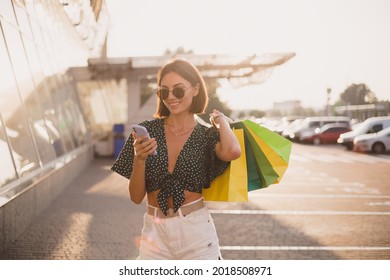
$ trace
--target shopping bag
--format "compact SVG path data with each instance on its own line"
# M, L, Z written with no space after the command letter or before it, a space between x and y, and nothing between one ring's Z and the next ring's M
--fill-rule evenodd
M261 183L260 188L268 187L269 185L279 183L287 169L291 151L292 143L288 140L276 133L249 120L243 121L245 133L247 137L253 152L256 166L260 175Z
M248 138L248 132L245 128L243 122L236 122L231 124L232 129L242 129L244 133L243 138L244 136L244 144L240 143L241 149L241 154L245 156L246 160L246 166L247 166L246 170L240 170L246 173L247 179L247 190L249 191L257 189L262 185L261 181L260 172L257 165L254 152L250 142Z
M231 126L240 144L241 150L241 157L231 162L230 167L221 175L214 180L209 189L205 189L203 193L205 200L214 201L231 201L240 202L248 200L248 192L270 186L270 185L279 183L288 167L292 144L291 142L278 134L249 120L231 123Z
M235 129L232 129L239 142L241 147L241 155L238 159L231 161L230 165L223 173L223 174L214 179L214 180L209 188L203 190L203 196L206 201L221 201L240 202L244 202L248 201L248 192L247 188L248 184L247 173L247 165L245 149L244 130L243 128L239 128Z

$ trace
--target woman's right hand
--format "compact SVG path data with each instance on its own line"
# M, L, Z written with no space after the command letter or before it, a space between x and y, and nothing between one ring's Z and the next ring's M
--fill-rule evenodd
M134 133L133 134L133 138L135 139L133 143L135 157L136 159L145 161L147 157L157 149L157 143L155 139L156 138L147 139L146 135L141 136L137 139Z

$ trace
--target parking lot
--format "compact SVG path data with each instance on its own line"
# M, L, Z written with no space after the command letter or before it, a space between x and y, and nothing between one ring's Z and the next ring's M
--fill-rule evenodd
M222 255L226 259L390 259L390 238L388 234L390 230L390 176L388 172L390 165L390 155L370 155L352 152L336 145L317 146L297 144L293 144L290 166L280 184L270 186L269 188L251 192L249 202L245 203L231 203L209 202L208 206L211 210L219 235ZM95 159L90 167L70 185L66 190L40 217L34 224L29 227L1 257L3 259L136 259L138 252L138 243L145 206L132 204L128 198L126 180L108 170L114 161L110 159Z

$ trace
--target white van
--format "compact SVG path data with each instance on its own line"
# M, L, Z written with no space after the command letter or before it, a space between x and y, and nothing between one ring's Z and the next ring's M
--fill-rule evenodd
M353 148L353 143L354 139L356 136L365 134L374 133L378 132L385 128L390 127L390 116L386 116L388 117L373 117L366 119L363 123L359 124L357 128L349 132L341 134L337 141L338 143L347 147L347 149L352 150Z
M303 120L299 125L295 127L293 132L290 135L290 139L294 141L299 142L303 140L303 137L306 138L311 134L312 136L315 132L316 128L320 128L326 124L332 124L330 123L341 124L345 124L345 126L350 127L350 119L349 117L341 116L321 116L319 117L308 117Z

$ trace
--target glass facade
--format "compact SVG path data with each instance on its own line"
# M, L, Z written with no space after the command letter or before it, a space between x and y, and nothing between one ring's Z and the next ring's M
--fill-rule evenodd
M103 1L21 0L0 0L0 194L0 206L6 202L10 192L21 191L19 181L29 177L34 180L57 161L65 160L66 155L72 154L88 142L88 131L85 119L82 112L81 103L71 76L67 73L67 68L75 66L86 66L89 57L102 54L107 28L107 16Z
M76 83L77 90L81 100L84 113L91 130L93 131L93 136L95 140L107 139L112 131L113 124L119 123L123 124L128 122L128 106L127 102L128 98L128 93L127 82L124 78L119 80L115 79L104 79L92 81L81 81Z

